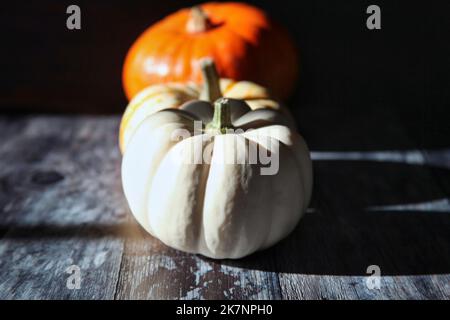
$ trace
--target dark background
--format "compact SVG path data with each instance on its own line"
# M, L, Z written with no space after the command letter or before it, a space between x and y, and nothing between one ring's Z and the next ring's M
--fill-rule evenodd
M342 150L432 148L448 147L450 130L449 120L450 94L450 32L450 1L333 1L329 0L273 1L248 1L258 5L289 29L301 52L301 72L296 93L288 102L311 149ZM140 33L157 20L178 9L199 2L170 0L158 1L57 1L44 0L10 2L1 4L1 60L0 113L82 113L105 114L122 112L127 104L121 86L121 68L127 50ZM66 9L71 3L81 6L82 30L69 31L66 27ZM368 30L366 26L366 7L374 3L381 7L382 30Z

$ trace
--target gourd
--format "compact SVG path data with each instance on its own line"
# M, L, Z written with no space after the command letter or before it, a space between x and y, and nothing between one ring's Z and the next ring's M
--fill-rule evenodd
M218 98L222 96L235 99L244 100L252 109L269 108L281 111L293 123L292 117L287 109L282 104L277 101L272 99L268 90L261 86L249 81L235 81L224 78L220 79L217 70L215 62L209 57L199 60L199 66L203 81L202 85L191 82L185 83L178 83L174 82L165 84L152 85L144 89L133 98L129 103L125 111L120 124L119 141L120 148L123 153L128 141L142 121L149 115L161 110L168 108L179 108L186 102L199 99L213 102Z
M123 86L129 100L147 86L170 82L201 82L198 63L203 57L211 57L215 59L220 77L238 80L248 80L269 88L274 96L283 99L289 96L295 84L298 72L298 61L297 52L292 40L284 28L272 21L262 10L244 3L224 2L226 3L206 3L191 9L187 8L173 13L147 29L133 44L126 57L123 69Z
M220 98L213 103L202 100L191 100L177 109L165 109L147 116L137 127L127 143L122 162L122 182L125 195L132 213L144 229L170 247L187 252L200 254L212 258L240 258L277 243L292 231L304 213L310 200L312 187L312 167L308 149L304 140L295 130L292 122L279 111L269 108L252 109L244 100ZM262 154L270 155L270 163L266 161Z

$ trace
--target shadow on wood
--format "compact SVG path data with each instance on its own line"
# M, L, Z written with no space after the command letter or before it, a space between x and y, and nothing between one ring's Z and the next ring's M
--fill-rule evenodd
M47 239L51 238L64 239L74 238L93 239L108 237L135 238L138 238L144 230L134 223L102 224L73 224L63 225L40 223L42 224L24 225L4 225L0 224L0 240L7 239Z
M443 190L435 178L436 173L441 180L450 180L450 171L420 167L386 163L342 162L330 164L330 162L315 162L315 184L312 205L314 212L306 214L293 233L277 245L271 248L237 261L223 261L227 264L244 268L281 272L327 275L366 275L368 265L379 265L382 275L398 275L450 273L450 212L430 211L369 211L366 207L425 202L448 197L448 191Z
M449 170L432 169L424 167L387 163L355 162L335 162L321 161L314 163L315 175L314 198L312 202L313 212L307 213L292 234L276 246L236 261L224 260L216 263L249 269L279 272L324 275L366 275L368 265L378 265L383 275L437 274L450 273L450 213L435 211L368 211L367 207L424 202L448 197L448 191L439 180L450 180ZM36 225L0 225L0 239L88 238L93 239L107 237L129 239L139 239L155 245L156 250L152 254L165 249L160 242L150 236L133 221L114 224L101 224L91 223L62 225L41 223Z

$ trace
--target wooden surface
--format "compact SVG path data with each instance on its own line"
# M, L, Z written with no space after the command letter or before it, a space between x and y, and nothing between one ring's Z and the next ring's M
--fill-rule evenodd
M121 157L117 147L118 116L2 116L0 120L1 141L0 148L0 299L11 299L228 299L450 299L450 172L450 150L408 150L380 153L375 150L359 153L339 153L314 152L314 194L311 207L292 235L274 247L238 261L216 261L172 250L145 233L132 218L121 189L120 174ZM72 264L81 268L81 289L70 290L65 286L69 275L65 271ZM382 277L379 290L368 289L366 269L370 265L379 265ZM408 145L408 136L396 127L400 138Z

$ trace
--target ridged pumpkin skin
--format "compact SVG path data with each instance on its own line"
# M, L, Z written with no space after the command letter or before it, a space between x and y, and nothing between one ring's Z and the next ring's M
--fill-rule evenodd
M273 245L291 233L307 208L312 192L312 166L308 148L304 140L289 124L286 118L277 111L267 108L253 110L242 100L219 98L214 104L204 101L192 101L177 109L168 109L157 112L145 118L129 141L122 162L122 186L131 211L138 222L152 235L167 245L176 249L217 259L237 259ZM251 161L257 148L269 152L277 165L274 171L264 171L269 168L261 160ZM199 122L201 131L194 132Z
M200 98L203 88L202 84L190 83L176 83L171 83L149 86L137 94L129 103L123 115L120 126L119 139L120 148L123 152L129 140L137 128L148 116L161 110L173 108L178 109L185 103ZM246 81L241 81L237 82L229 79L220 79L220 88L224 97L243 100L254 110L264 108L272 109L282 112L288 119L292 118L288 110L280 103L272 99L265 88L254 83Z
M193 9L183 9L168 16L147 29L136 41L128 52L123 69L123 84L126 95L130 99L145 87L154 84L172 82L201 82L201 76L198 65L200 59L206 57L212 57L216 63L220 77L238 80L249 80L267 87L275 97L287 98L294 87L298 71L298 61L296 49L291 39L284 29L269 19L263 11L247 4L231 3L208 3L201 5L201 10L207 17L207 24L202 27L197 24L192 27Z

